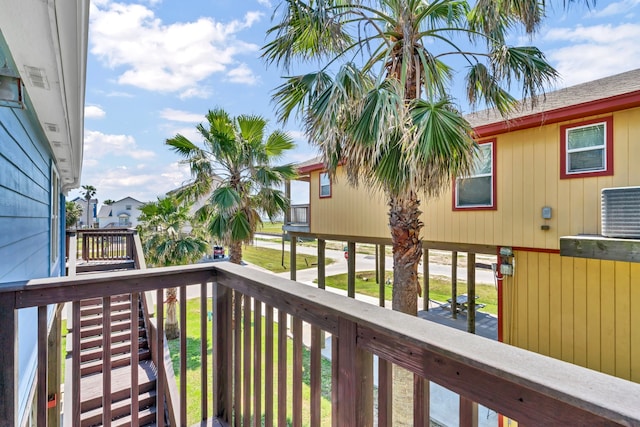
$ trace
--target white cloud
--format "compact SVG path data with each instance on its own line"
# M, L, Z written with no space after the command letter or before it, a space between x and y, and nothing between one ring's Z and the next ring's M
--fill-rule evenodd
M167 164L151 164L139 165L133 168L122 166L113 167L108 169L91 167L84 161L83 182L89 182L97 188L100 200L110 199L118 200L130 196L144 202L155 200L158 196L162 197L169 191L182 185L190 179L189 166L178 162Z
M154 157L156 154L151 151L139 149L133 137L129 135L123 135L105 134L99 131L85 130L84 141L84 157L88 160L95 160L109 155L125 157L130 157L134 159L146 159Z
M595 9L588 15L594 17L605 17L622 14L628 14L632 8L640 4L640 0L622 0L622 1L610 3L607 6L600 10Z
M200 123L205 119L203 114L195 113L179 110L168 108L166 108L160 111L160 116L164 119L172 121L192 123Z
M98 106L94 105L86 105L85 108L84 114L85 118L103 118L106 114L104 110Z
M211 88L204 86L200 87L195 87L189 88L178 95L181 100L193 98L200 98L205 99L209 98L212 94Z
M270 8L272 7L272 3L268 0L257 0L258 4L259 4L265 7Z
M117 91L113 91L106 94L107 97L115 97L132 98L135 96L131 94L126 92Z
M234 83L238 83L251 85L255 85L259 81L259 77L255 75L251 69L244 63L231 70L227 74L227 80Z
M95 3L91 6L91 53L97 56L106 66L125 70L118 76L117 82L149 90L169 93L180 92L197 87L200 82L213 74L226 72L229 66L237 62L236 56L257 51L259 46L237 39L237 33L250 27L262 17L262 12L247 12L242 20L234 20L226 23L218 22L211 18L204 17L192 22L181 22L166 24L156 17L153 11L141 4L127 4L111 2L99 4Z
M304 131L296 130L289 130L285 131L295 140L304 141L308 140Z
M545 41L565 43L565 47L548 50L547 57L560 73L564 87L588 81L640 67L640 37L640 24L622 24L617 26L609 25L581 26L574 28L560 28L550 29L544 37Z

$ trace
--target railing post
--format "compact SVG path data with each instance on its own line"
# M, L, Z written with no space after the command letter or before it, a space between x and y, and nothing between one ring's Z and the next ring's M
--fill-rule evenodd
M372 355L365 351L358 349L356 344L357 334L357 324L341 317L338 327L339 331L338 346L338 378L334 378L338 383L338 426L373 426L373 418L372 371Z
M17 312L14 306L15 297L13 293L4 295L0 299L0 325L2 325L0 331L0 365L0 426L6 426L11 427L18 424L17 409L18 377L18 369L17 362L18 358L17 335Z
M134 259L133 252L134 254L134 242L133 242L136 231L131 231L133 232L128 233L126 237L127 249L127 258L130 259Z
M89 237L87 233L83 232L82 235L82 240L83 244L82 251L82 259L86 261L88 261L89 257L89 241L88 237Z
M212 392L214 397L212 415L229 424L231 420L230 416L232 403L231 386L231 381L232 363L231 365L232 333L231 313L232 307L231 290L224 286L214 282L212 295L214 316L213 332L214 336L213 347L213 379ZM238 318L235 322L239 322Z

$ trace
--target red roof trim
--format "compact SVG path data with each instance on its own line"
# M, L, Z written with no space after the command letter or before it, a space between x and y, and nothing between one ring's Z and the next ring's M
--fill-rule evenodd
M298 172L301 173L306 173L318 170L326 169L325 168L322 162L317 163L303 166L298 168Z
M640 106L640 91L632 92L592 101L534 114L515 119L508 121L501 121L479 126L474 128L475 137L485 137L529 128L537 126L546 125L588 116L593 115L609 113L620 110Z

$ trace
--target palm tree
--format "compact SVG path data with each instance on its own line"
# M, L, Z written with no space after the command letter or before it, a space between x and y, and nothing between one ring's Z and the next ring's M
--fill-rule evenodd
M80 205L75 202L71 201L67 201L65 204L65 222L66 228L70 228L77 224L80 219L82 214L82 210Z
M283 153L294 146L292 138L278 129L266 136L267 121L263 117L244 115L232 117L222 109L208 111L206 116L208 126L198 125L197 130L204 139L203 148L179 134L165 142L190 165L193 180L179 192L180 197L195 200L207 196L207 201L196 214L200 220L204 221L211 236L219 242L229 246L230 261L239 264L242 259L242 244L252 239L258 225L262 223L260 214L266 214L270 219L289 208L289 201L278 188L287 180L295 177L293 164L273 166ZM214 189L213 182L220 179L219 185Z
M479 0L473 8L464 0L289 0L281 5L281 21L268 31L272 38L263 49L263 58L290 71L292 65L316 60L327 65L314 72L288 77L274 94L279 120L286 122L294 112L303 118L307 137L320 148L327 169L332 175L341 164L351 185L363 184L383 192L387 196L394 260L393 309L415 315L420 287L417 271L422 251L420 210L421 198L436 198L451 182L453 177L468 174L473 166L477 146L472 137L472 130L451 96L451 88L459 71L465 71L466 94L470 104L494 107L506 116L517 103L508 90L517 87L535 103L535 96L558 76L539 49L530 46L514 47L506 45L507 32L518 23L524 23L527 31L533 31L543 15L543 2L531 0L509 1Z
M82 188L85 191L81 192L81 193L84 199L86 200L87 204L87 209L86 213L87 217L87 227L90 227L90 202L91 200L95 195L97 191L95 187L91 185L83 185Z
M194 222L189 214L190 204L180 204L174 197L166 197L140 206L141 215L139 217L140 224L140 233L146 260L150 265L159 266L181 265L197 262L209 250L207 241L197 227L193 227ZM166 290L167 315L165 326L165 332L168 339L176 339L179 335L179 328L176 313L177 292L175 287Z

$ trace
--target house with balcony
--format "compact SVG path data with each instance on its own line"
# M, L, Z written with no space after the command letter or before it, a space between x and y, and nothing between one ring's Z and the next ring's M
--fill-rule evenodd
M494 111L482 111L467 116L478 144L478 160L471 176L453 178L450 189L437 199L421 198L425 260L430 249L496 255L498 262L498 339L505 343L635 382L640 382L640 257L640 89L640 69L548 93L534 108L525 101L507 121ZM350 187L342 170L338 169L336 179L332 180L317 159L300 166L300 173L309 184L310 206L308 232L288 228L293 236L389 245L387 207L383 195L367 189ZM424 286L428 297L428 278Z
M140 208L144 203L137 200L131 197L126 197L108 205L103 205L98 212L98 218L99 228L127 227L134 228L138 225L138 218L141 213Z
M89 2L81 0L71 2L63 1L8 0L3 2L0 22L0 201L0 289L13 283L39 278L59 277L65 274L65 196L69 190L79 187L83 149L83 123ZM11 393L11 407L4 407L7 396L0 397L0 425L23 426L36 424L36 373L38 365L38 335L34 327L38 320L38 308L28 308L6 311L3 307L0 311L0 325L15 327L13 340L0 339L1 353L10 359L0 356L0 389ZM60 324L54 304L41 307L44 326L43 334L50 337L52 361L59 363ZM51 418L60 417L59 394L54 385L59 379L57 370L48 372L49 387L42 393L51 399Z

